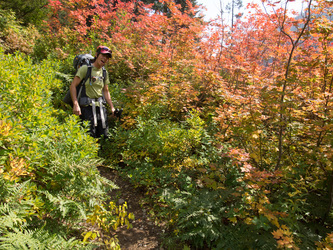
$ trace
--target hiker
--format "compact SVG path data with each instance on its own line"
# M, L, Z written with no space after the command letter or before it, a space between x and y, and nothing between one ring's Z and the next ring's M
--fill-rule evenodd
M88 66L84 65L79 68L70 86L70 93L73 103L73 113L80 116L81 120L90 122L90 133L92 137L99 138L103 136L106 138L108 137L108 128L106 108L104 107L105 101L109 105L113 115L115 111L108 88L108 84L110 83L108 74L104 68L104 67L112 56L112 52L107 46L98 46L95 57L92 61L92 65L90 71L91 75L84 84L85 90L85 96L81 97L79 102L77 98L77 87L82 79L85 79L88 71Z

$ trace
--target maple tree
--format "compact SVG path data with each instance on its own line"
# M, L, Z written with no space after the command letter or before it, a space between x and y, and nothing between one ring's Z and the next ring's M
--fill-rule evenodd
M230 39L225 42L231 46L219 48L225 53L220 53L216 64L222 63L222 71L226 77L232 76L229 82L234 84L226 87L233 88L232 97L226 99L226 103L217 110L219 114L218 120L223 128L223 139L227 134L230 139L237 137L240 146L250 155L253 166L261 170L272 172L276 176L281 176L276 171L281 169L283 173L282 181L290 182L289 178L296 178L293 184L297 191L304 189L311 192L315 186L317 191L321 190L321 185L328 185L324 188L328 205L325 212L321 211L321 219L326 220L332 203L331 170L330 136L329 128L330 114L326 111L331 104L327 97L331 95L331 86L328 82L332 75L328 57L331 38L324 30L331 25L329 2L321 1L313 10L310 22L310 9L304 19L287 18L285 9L279 9L272 14L265 13L255 6L256 13L243 22L239 21ZM257 175L247 174L250 182L259 183L253 179ZM303 183L304 178L313 184L307 185ZM307 200L313 199L308 195ZM251 170L253 174L258 170ZM270 193L270 188L265 190Z
M139 0L139 1L144 3L145 4L153 4L152 9L156 11L159 11L165 13L170 13L170 12L166 3L165 5L162 1L154 0ZM188 2L187 0L174 0L173 2L181 6L180 10L183 12L189 7ZM191 5L195 6L197 3L197 1L195 0L190 0L191 4ZM131 0L126 0L122 2L131 2ZM118 1L114 1L113 0L114 4L118 4Z

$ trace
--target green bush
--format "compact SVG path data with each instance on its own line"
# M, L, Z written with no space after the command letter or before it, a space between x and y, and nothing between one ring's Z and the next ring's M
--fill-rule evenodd
M170 185L170 180L174 178L177 180L171 182L179 188L187 184L183 183L183 174L196 176L200 167L205 168L208 164L216 159L217 153L214 147L210 147L211 139L206 130L203 128L204 124L197 114L193 114L188 117L188 119L181 124L157 117L147 119L139 117L137 120L136 129L130 131L120 128L113 130L112 137L109 147L114 152L108 157L113 158L121 155L121 160L131 167L129 171L133 172L130 176L137 183L147 185L146 181L152 182L148 185L156 186Z
M19 0L13 0L11 1L1 1L0 4L0 8L7 12L11 11L16 13L15 14L24 25L27 26L30 24L33 24L37 26L41 24L43 20L47 17L47 8L44 8L47 6L48 2L47 0L25 1Z
M315 199L323 205L329 201L315 193L307 194L297 191L294 185L305 185L290 173L286 176L279 172L272 172L258 169L250 165L250 159L244 151L233 147L231 143L225 143L218 140L213 119L206 121L201 118L199 113L194 112L187 115L185 120L176 122L166 118L163 107L159 106L154 107L146 105L147 112L137 117L133 126L129 129L118 127L114 128L111 139L107 143L106 155L112 163L122 162L120 172L131 180L135 186L145 190L147 202L155 209L150 213L167 222L172 236L165 242L171 247L181 243L194 248L223 249L273 249L284 243L287 247L315 248L319 243L322 237L328 237L330 228L327 223L322 226L312 224L324 213L318 207L315 212L310 209L310 202Z
M145 188L151 196L155 208L158 214L169 221L169 226L174 230L177 240L190 242L196 246L202 246L208 242L220 239L221 220L224 216L227 221L226 214L222 210L223 200L220 199L222 193L216 189L223 186L228 171L224 168L220 150L218 150L206 124L200 117L198 113L189 114L185 121L180 123L161 118L158 114L157 106L155 116L150 113L150 117L138 117L136 121L136 128L132 130L125 130L121 128L115 129L109 142L113 153L109 157L113 158L117 157L127 165L120 170L136 185ZM214 169L215 165L219 169ZM226 195L226 200L230 199Z
M3 48L6 53L12 53L16 51L19 51L24 53L29 54L33 53L35 42L40 36L38 31L35 26L31 25L27 25L27 27L21 26L19 21L16 20L16 17L12 11L8 10L2 10L0 5L0 47Z
M61 90L61 82L56 79L56 72L59 68L59 64L54 61L44 61L39 64L33 64L31 59L20 54L12 55L5 55L0 50L0 64L2 69L0 73L0 102L0 191L1 195L0 200L0 247L8 249L19 248L54 249L54 247L67 248L82 248L85 243L70 236L76 230L84 230L77 225L95 213L96 206L103 207L107 191L114 187L112 183L100 176L97 167L101 162L97 155L99 146L96 140L87 134L87 124L82 127L75 116L70 116L61 122L65 116L65 112L53 108L53 93Z

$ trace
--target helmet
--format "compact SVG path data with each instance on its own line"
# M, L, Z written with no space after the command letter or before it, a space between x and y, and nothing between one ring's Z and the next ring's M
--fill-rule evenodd
M108 47L104 46L98 46L97 50L97 54L100 54L109 55L111 59L112 55L112 52Z

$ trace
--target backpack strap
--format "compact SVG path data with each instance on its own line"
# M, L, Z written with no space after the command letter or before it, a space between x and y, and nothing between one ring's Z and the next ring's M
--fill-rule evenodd
M79 83L78 88L79 89L77 99L79 100L81 96L86 97L85 84L84 84L88 79L89 78L91 84L91 78L92 66L87 66L88 68L87 67L87 72L85 78Z
M103 79L105 85L106 80L107 72L105 68L103 66L102 70L103 68Z
M103 73L103 78L104 86L106 81L107 72L105 68L105 67L102 68L103 72L102 75ZM102 97L104 102L106 102L105 99L104 92L102 92Z
M78 98L77 96L78 102L81 97L87 97L86 93L85 84L84 84L88 79L88 77L91 85L92 66L90 65L91 66L87 66L87 72L85 77L79 84L77 88ZM103 79L105 85L106 80L107 72L105 68L103 66ZM104 92L102 92L102 99L104 103L105 101Z
M93 119L93 123L96 128L97 124L97 120L96 107L96 102L100 103L99 104L100 115L102 124L102 126L105 130L106 126L106 123L105 116L103 108L103 102L105 102L104 92L103 91L103 96L97 99L93 99L87 98L89 99L89 103L92 105ZM81 81L79 85L80 87L78 98L79 99L82 95L82 97L86 97L85 84L84 84L88 79L88 77L91 85L91 80L92 66L88 66L87 72L85 78ZM103 79L105 85L107 71L106 70L103 66Z

